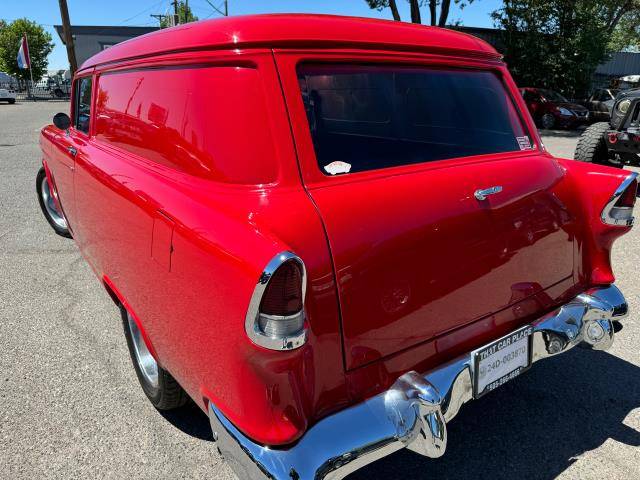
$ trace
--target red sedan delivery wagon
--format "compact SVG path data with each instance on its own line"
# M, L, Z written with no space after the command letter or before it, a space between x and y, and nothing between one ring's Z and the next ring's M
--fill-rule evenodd
M200 22L160 31L119 44L90 58L75 75L70 117L59 113L40 136L44 167L37 176L37 192L45 216L56 232L72 238L121 312L125 335L142 389L158 410L180 407L189 397L208 414L218 447L241 479L336 479L404 447L434 459L446 453L448 425L464 403L486 395L541 361L578 345L597 350L609 348L628 307L615 285L609 257L614 240L631 229L637 184L636 173L552 157L544 149L527 108L498 53L479 39L449 30L393 22L329 16L266 15Z

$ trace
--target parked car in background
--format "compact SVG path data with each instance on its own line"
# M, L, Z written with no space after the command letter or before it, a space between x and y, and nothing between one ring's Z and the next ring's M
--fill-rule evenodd
M0 88L0 101L5 101L9 103L10 104L14 104L16 100L16 95L14 91L3 88Z
M627 165L640 166L640 89L631 89L619 93L613 106L610 121L595 123L585 130L578 141L574 156L578 160L621 168Z
M65 98L69 98L71 90L71 80L62 80L45 76L40 81L35 83L29 90L31 95L38 97L63 99Z
M431 459L445 454L448 425L464 403L483 397L539 362L580 345L593 350L609 349L628 305L615 284L609 256L614 240L631 229L637 184L635 172L557 159L544 150L536 128L500 55L484 41L455 31L380 20L311 15L265 15L203 21L146 35L114 46L87 60L75 75L71 116L59 112L40 135L43 165L35 180L42 212L56 232L73 239L119 309L133 365L145 395L160 410L179 408L189 397L208 415L219 450L242 480L340 479L359 468L404 447ZM510 415L510 394L483 402L489 412L480 422L494 422L496 415ZM565 404L558 398L552 421L561 421ZM591 373L587 365L581 371L588 384Z
M594 122L609 121L611 117L611 112L616 96L620 90L611 88L596 89L586 102L584 106L589 110L589 121Z
M589 118L588 111L585 107L569 101L564 97L558 93L548 89L526 87L519 90L524 99L528 109L535 121L541 128L550 129L558 127L563 128L575 128L580 125L586 124Z
M610 86L621 90L636 89L640 87L640 75L628 75L626 76L620 77L613 80L612 81Z

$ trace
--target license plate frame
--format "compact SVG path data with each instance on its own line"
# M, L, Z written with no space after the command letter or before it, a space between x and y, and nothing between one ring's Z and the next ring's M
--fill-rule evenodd
M532 364L533 328L531 325L526 325L498 339L475 350L471 354L473 373L473 396L477 399L496 389L516 377L528 370ZM518 350L521 350L520 345L526 345L527 350L525 354L526 362L524 365L518 364L514 369L510 370L499 377L484 385L481 392L479 389L480 385L481 361L494 358L501 361L503 360L494 356L518 344Z

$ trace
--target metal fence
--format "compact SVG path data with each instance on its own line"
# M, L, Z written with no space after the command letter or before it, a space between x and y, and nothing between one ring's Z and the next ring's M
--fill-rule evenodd
M0 82L0 89L6 89L15 94L17 101L33 101L56 100L66 100L70 99L71 85L70 81L57 81L50 78L49 79L37 82L19 80L8 82Z

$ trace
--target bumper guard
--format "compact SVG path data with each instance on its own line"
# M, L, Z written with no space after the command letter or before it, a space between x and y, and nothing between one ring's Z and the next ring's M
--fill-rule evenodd
M444 454L447 443L447 423L456 416L463 404L473 399L473 367L472 354L468 353L423 375L411 371L401 376L390 389L356 405L325 418L312 427L295 445L287 449L274 449L255 443L240 432L213 404L209 403L209 418L219 450L239 478L254 480L301 480L340 479L366 465L403 448L408 448L427 457L436 458ZM532 363L567 351L577 345L596 350L606 350L613 344L615 322L627 316L627 303L618 288L612 285L608 287L591 289L533 323Z

